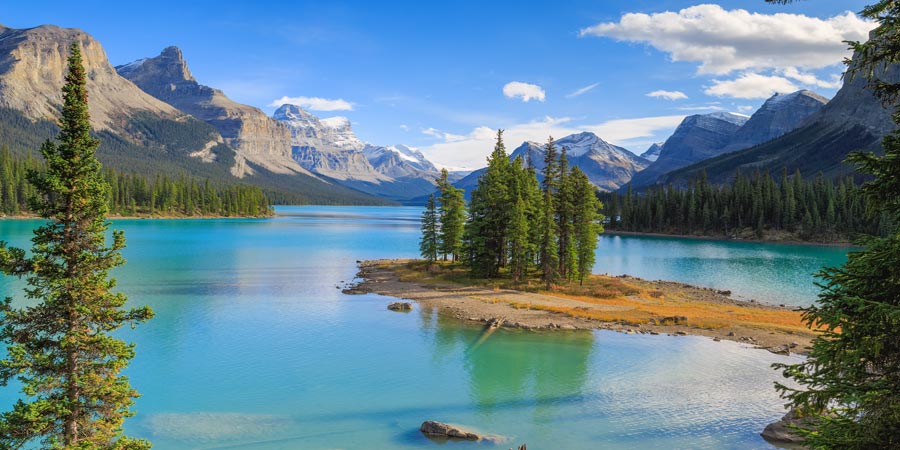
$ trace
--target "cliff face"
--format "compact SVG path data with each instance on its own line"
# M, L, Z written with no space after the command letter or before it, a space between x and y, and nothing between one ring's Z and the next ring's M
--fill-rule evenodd
M783 135L797 128L809 117L821 109L828 103L827 99L809 90L802 90L787 94L776 94L769 98L733 136L730 143L723 148L721 154L744 149L766 142Z
M285 104L276 110L273 117L287 126L291 133L292 156L304 169L338 180L354 180L375 183L391 181L390 177L375 170L366 157L363 151L365 144L354 135L349 121L344 118L336 118L320 119L296 105Z
M62 104L62 88L66 71L69 48L72 42L78 42L81 46L84 63L88 75L87 86L90 97L89 105L92 125L96 130L111 130L121 132L125 127L128 118L140 112L171 119L183 116L177 109L145 93L131 83L119 76L109 62L101 44L79 29L67 29L49 25L26 29L15 29L0 27L0 107L17 110L33 120L50 120L55 122L58 118L58 106Z
M174 107L214 126L229 145L235 149L239 160L244 159L275 173L307 172L291 160L291 134L286 126L269 117L260 109L232 101L222 91L198 83L192 75L178 47L167 47L156 57L142 59L116 68L117 72L134 83L150 95ZM233 170L239 177L249 172L249 168L242 160Z

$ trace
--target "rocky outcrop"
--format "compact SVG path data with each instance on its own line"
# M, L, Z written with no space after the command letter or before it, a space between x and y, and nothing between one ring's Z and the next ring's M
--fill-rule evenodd
M338 180L354 180L377 183L392 180L389 176L377 172L371 165L363 152L365 144L354 135L350 122L345 118L341 117L321 119L295 105L285 104L278 108L273 115L274 119L286 125L291 137L292 157L303 167L313 172Z
M0 27L0 107L17 110L33 120L58 120L58 108L62 103L62 88L67 67L70 43L79 42L82 52L83 60L87 74L87 87L90 98L89 106L92 127L96 130L110 130L125 135L128 118L142 112L173 120L184 114L171 106L147 94L133 84L119 76L109 62L101 45L88 34L78 29L61 28L53 25L44 25L27 29L16 29Z
M658 158L664 142L654 143L644 152L639 156L651 162L656 161Z
M723 148L728 145L734 135L747 121L748 117L729 113L717 112L715 113L687 116L663 145L658 159L645 169L634 176L630 183L633 188L640 188L656 184L659 177L668 172L721 154Z
M808 90L802 90L787 94L775 94L767 100L733 136L728 144L720 152L725 153L741 150L766 142L783 135L797 128L809 117L818 111L828 103L828 99Z
M608 191L616 190L629 182L634 175L648 166L649 162L625 149L608 143L593 133L585 132L564 137L556 141L557 149L566 148L570 167L579 167L588 177L591 182L600 189ZM545 151L544 144L533 142L525 142L512 152L510 160L520 157L535 168L540 179L540 171L545 167L544 160ZM458 182L455 185L470 192L475 186L484 169L473 172Z
M412 310L412 305L408 302L392 302L387 307L388 310L404 312Z
M119 74L128 79L152 96L172 106L212 125L219 131L227 143L239 153L238 161L247 160L275 173L309 173L291 160L291 133L285 125L269 117L260 109L232 101L222 91L198 83L191 73L180 49L176 47L167 47L156 57L141 59L115 68ZM237 170L239 176L247 170Z
M792 409L778 421L768 424L760 435L769 442L781 444L803 444L803 437L793 427L806 428L810 428L813 421L809 418L800 417L796 410Z

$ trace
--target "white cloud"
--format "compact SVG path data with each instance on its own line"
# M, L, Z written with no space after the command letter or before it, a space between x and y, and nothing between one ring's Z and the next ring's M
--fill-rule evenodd
M816 69L837 64L849 53L844 40L865 40L875 23L861 18L850 12L825 19L786 13L769 14L751 13L743 9L725 10L719 5L703 4L672 12L648 14L630 13L623 15L618 22L602 23L580 30L581 36L610 37L621 41L645 43L669 55L672 61L699 62L698 73L722 75L741 70L783 69L789 67Z
M453 134L441 131L431 127L427 128L423 128L421 131L423 134L437 138L447 142L454 142L462 140L466 138L465 136Z
M278 107L284 104L290 104L297 105L310 110L317 111L352 111L354 107L353 103L347 101L342 99L328 99L317 97L290 97L284 96L281 98L273 101L267 106Z
M749 113L753 111L754 111L755 107L754 106L746 105L741 105L737 107L738 111L742 113Z
M504 131L504 141L507 146L507 152L510 153L524 141L545 142L550 135L559 138L585 131L591 131L609 142L619 145L625 144L632 140L665 134L666 136L684 119L684 115L667 116L613 120L593 125L572 125L572 118L564 117L560 118L546 117L540 120L508 126ZM460 168L475 169L485 166L486 158L493 149L497 130L483 125L475 128L461 139L452 141L446 140L421 149L428 158L438 165ZM425 129L429 135L440 136L441 132L433 129Z
M545 99L545 91L540 86L533 84L515 81L513 81L506 84L503 88L503 94L509 98L519 98L524 102L528 102L532 99L543 102Z
M404 124L400 124L399 127L401 129L404 131L409 131L410 129L410 127L408 125Z
M703 91L708 95L745 99L765 99L776 93L789 93L799 90L798 86L788 79L780 76L768 76L755 73L747 73L733 80L712 80L713 85L708 87Z
M716 104L708 104L706 105L702 105L686 106L675 108L680 111L723 111L727 109Z
M566 95L565 97L568 98L574 98L584 94L592 90L597 87L600 83L593 83L593 84L580 88L573 92Z
M805 85L816 87L831 89L835 89L841 87L841 76L836 74L831 76L831 80L830 81L819 79L815 74L802 72L795 67L788 67L781 71L784 77L797 81Z
M681 91L675 91L657 90L646 94L647 97L662 98L668 100L673 100L686 99L689 97Z

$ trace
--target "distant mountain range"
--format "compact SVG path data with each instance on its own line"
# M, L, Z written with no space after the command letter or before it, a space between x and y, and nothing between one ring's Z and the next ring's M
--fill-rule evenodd
M97 153L103 163L121 170L147 174L191 174L224 183L251 182L288 202L361 204L420 203L433 189L439 171L419 150L403 145L377 145L364 142L355 135L350 121L343 117L321 118L295 105L281 105L270 118L260 109L232 101L220 90L199 83L191 73L180 49L168 46L158 55L112 68L100 43L82 31L46 25L28 29L12 29L0 25L0 145L10 145L16 152L35 151L44 140L55 135L68 46L74 40L81 44L88 73L92 127L103 142ZM865 79L847 80L832 101L806 90L771 97L750 117L724 112L688 116L665 142L653 144L640 157L589 132L562 137L556 144L567 149L570 165L580 167L598 188L609 191L671 183L681 186L702 171L714 182L727 182L737 170L799 171L806 177L821 171L832 177L852 171L841 162L852 149L878 149L881 137L894 128L889 114L865 87ZM511 155L531 162L539 172L543 165L543 143L524 142ZM452 174L457 186L471 191L484 169L467 174ZM880 75L887 81L900 81L899 67L893 66Z
M591 132L584 132L563 137L556 141L557 149L566 148L569 165L579 167L598 188L609 191L618 189L630 181L634 175L649 166L651 162L623 148L610 144ZM545 144L528 141L516 148L510 156L511 161L520 156L525 163L530 163L539 173L544 167ZM475 188L484 169L478 169L454 184L468 192Z

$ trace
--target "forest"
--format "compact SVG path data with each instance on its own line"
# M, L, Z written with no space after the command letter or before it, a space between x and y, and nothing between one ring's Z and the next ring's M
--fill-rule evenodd
M805 180L798 172L790 176L783 170L778 180L767 172L748 175L737 173L730 184L718 185L710 183L703 173L692 179L686 189L678 189L670 185L653 187L644 192L608 193L600 194L607 220L605 226L607 230L616 231L781 240L795 240L821 242L848 242L861 235L885 236L897 227L890 215L869 210L859 185L850 177L834 181L819 174L816 178Z
M174 217L205 216L253 217L272 215L267 194L259 187L243 184L224 184L183 174L173 177L158 174L154 177L117 171L111 168L104 168L103 177L111 186L107 200L111 215L128 216L170 216ZM0 147L0 215L27 215L33 213L29 200L37 193L28 179L29 171L41 171L44 167L43 160L31 155L21 156L12 155L8 147Z

